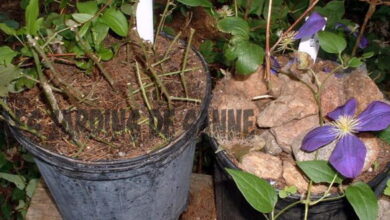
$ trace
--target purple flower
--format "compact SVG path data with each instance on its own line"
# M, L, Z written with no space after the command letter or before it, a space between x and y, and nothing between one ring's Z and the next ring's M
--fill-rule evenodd
M295 39L299 39L312 36L314 34L323 29L323 28L326 24L326 19L316 12L313 12L309 17L307 20L301 27L298 31L294 38Z
M357 38L359 33L358 33L357 29L356 31L354 31L349 27L346 25L341 23L337 23L335 26L335 29L342 28L345 32L350 33L352 33L353 36ZM368 45L368 39L366 37L362 36L362 39L361 37L358 47L359 45L359 48L363 49L367 47Z
M363 142L353 134L355 133L367 131L377 131L385 129L390 125L390 105L383 102L377 101L372 102L365 110L356 117L354 117L357 103L356 99L352 98L344 105L337 108L326 116L333 120L330 124L319 127L312 130L304 137L301 148L302 150L310 152L315 150L336 140L337 141L336 146L331 155L329 160L332 165L339 173L348 178L354 178L360 174L364 164L366 153L366 148Z
M277 58L276 58L273 56L269 57L271 58L271 73L275 75L278 73L281 67L280 63L278 62Z

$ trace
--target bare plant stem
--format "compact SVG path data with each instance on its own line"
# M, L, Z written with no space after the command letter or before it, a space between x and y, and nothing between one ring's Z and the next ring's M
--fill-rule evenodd
M189 98L175 97L171 96L171 100L178 101L186 101L198 103L201 103L201 100L197 99Z
M190 30L190 34L189 39L187 43L187 45L184 56L182 67L180 75L181 79L185 94L185 97L188 98L188 91L186 83L185 78L184 72L186 68L188 60L188 54L191 49L191 45L192 41L195 31L192 27Z
M100 61L96 55L91 51L87 45L87 43L83 40L78 31L76 31L76 33L77 39L80 44L79 44L88 57L93 61L105 78L109 83L112 88L114 88L114 81L111 76L104 68L101 64Z
M265 57L266 67L264 76L267 82L271 81L270 80L270 74L271 64L270 41L270 32L271 24L272 8L273 0L269 0L268 7L267 19L266 32L266 42Z
M146 91L143 85L140 73L140 69L139 65L137 61L135 61L136 65L136 71L137 77L141 92L143 98L146 106L149 112L153 117L154 118L154 122L156 125L156 119L153 115L152 108L150 104L147 96Z
M315 205L321 202L322 201L328 196L331 189L338 175L339 174L335 174L335 175L332 180L328 188L321 198L320 198L317 200L310 203L311 207L313 205Z
M169 76L179 74L183 71L174 71L172 72L165 73L158 75L161 77L165 76ZM188 72L198 70L202 68L199 67L194 67L196 68L192 68L184 70L184 72Z
M308 13L310 13L315 6L316 6L319 1L320 0L315 0L297 20L285 31L282 33L277 41L272 47L270 51L271 54L276 48L280 42L283 38L286 33L288 33L294 29L296 25L306 17Z
M46 138L45 136L40 133L36 130L28 126L20 121L6 103L1 99L0 100L0 105L2 108L12 119L8 119L0 115L0 120L2 120L6 122L10 125L14 127L18 128L24 131L26 131L36 136L42 140L45 140Z
M33 48L32 50L33 56L37 71L40 83L42 88L44 92L44 94L51 108L53 114L56 118L57 122L62 125L65 131L70 137L71 139L79 148L77 155L85 148L85 145L81 143L78 139L76 134L71 129L68 123L64 118L63 114L58 105L57 99L56 99L51 87L47 81L46 77L43 73L40 63L39 57L37 53Z
M46 55L44 51L40 48L40 46L36 44L32 44L33 46L32 50L36 49L35 50L43 60L45 65L50 69L55 79L63 88L64 92L69 98L73 98L80 102L81 101L82 101L85 96L83 93L61 79L59 72L56 69L50 60Z
M178 33L169 45L167 50L166 50L164 54L163 59L166 59L168 56L173 47L179 39L182 33L180 30Z
M365 18L362 26L361 26L359 34L357 38L351 54L353 56L355 56L357 49L365 31L366 27L368 23L368 22L374 13L375 13L378 0L371 0L369 3L369 8L365 16Z
M175 6L175 5L172 0L167 0L166 5L162 14L161 13L161 18L157 28L156 35L154 41L153 49L155 49L156 48L157 40L158 35L160 34L165 23L166 17L170 14L170 9L168 9L172 6ZM172 11L174 7L171 9Z

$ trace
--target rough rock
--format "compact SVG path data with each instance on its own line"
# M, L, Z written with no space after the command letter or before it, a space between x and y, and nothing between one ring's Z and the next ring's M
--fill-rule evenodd
M363 169L363 171L367 171L377 159L380 151L380 146L377 138L373 135L368 133L367 133L357 135L362 140L366 147L367 151L365 162ZM304 135L299 137L294 141L292 149L293 149L294 156L297 161L301 161L314 160L316 151L310 153L300 150L301 145ZM335 141L317 150L319 151L317 159L322 160L328 160L335 147L337 142Z
M227 131L230 125L231 128L236 127L235 133L243 132L244 133L253 131L256 127L256 122L255 124L256 116L259 111L256 105L250 100L239 95L223 94L223 91L219 90L215 91L211 106L210 115L211 128L216 132L218 125L220 129ZM235 120L235 124L231 123L229 119ZM241 123L237 122L236 118L240 118ZM237 117L237 113L241 113L241 117ZM215 116L215 115L219 115L218 121ZM247 112L249 117L245 117L244 117Z
M266 179L270 179L275 180L282 176L282 162L280 158L265 153L259 152L252 152L243 156L242 160L239 164L239 167L244 170L257 176Z
M277 143L275 138L269 130L265 130L260 136L260 138L262 138L265 144L265 152L272 155L277 155L281 153L282 152L282 148Z
M390 201L388 197L384 196L380 198L378 203L379 205L378 217L377 220L386 220L390 219Z
M359 134L359 138L362 140L366 147L367 151L367 152L363 169L363 171L367 171L373 164L377 159L379 155L380 151L380 142L379 144L378 139L375 135L367 133L362 133L364 134Z
M363 69L358 69L351 74L345 77L344 82L345 94L347 99L352 98L352 97L356 98L358 103L357 112L358 113L362 112L367 106L367 105L373 101L381 100L384 98L383 95L372 79L367 75L367 70Z
M265 140L258 135L255 135L250 138L240 139L232 138L234 139L229 140L223 139L225 140L218 140L221 145L223 149L227 149L237 160L241 161L242 157L250 152L259 151L263 149L265 145Z
M317 113L318 109L311 92L305 85L299 82L293 81L289 81L285 86L282 91L282 95L278 98L268 103L268 104L259 114L257 118L257 126L266 128L280 126L293 120L298 120Z
M296 186L299 193L303 193L307 191L308 186L308 182L300 171L297 167L296 165L291 162L287 161L283 161L283 177L285 181L287 186ZM313 185L312 190L313 194L318 194L326 191L327 187L324 185Z
M344 104L346 100L345 95L343 91L344 90L343 79L338 78L334 76L329 76L329 73L324 73L322 72L318 75L320 79L323 83L327 77L328 78L326 82L324 83L321 96L321 101L322 113L324 116L335 109L336 108Z
M318 126L318 118L315 114L314 116L310 116L303 119L299 120L292 121L288 123L278 127L271 128L271 132L275 137L276 140L279 145L283 150L284 151L288 153L291 153L291 149L294 139L299 136L303 134L305 134L311 129L314 127Z
M226 80L226 85L229 90L234 90L241 93L242 95L250 100L254 97L257 96L266 94L268 89L267 88L266 84L264 81L263 72L261 68L260 70L248 76L236 76L236 78L234 78Z

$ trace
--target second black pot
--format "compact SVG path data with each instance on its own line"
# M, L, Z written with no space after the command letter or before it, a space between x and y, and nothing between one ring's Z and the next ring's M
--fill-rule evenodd
M265 219L263 215L254 209L245 199L230 176L224 168L239 169L228 157L226 151L219 151L216 155L216 162L214 172L214 181L216 198L217 214L218 220L240 220ZM353 220L358 218L354 212L353 209L345 198L332 201L326 201L310 207L309 212L308 219L313 220ZM388 179L390 179L390 164L388 164L385 170L368 183L375 192L378 197L382 194ZM283 213L277 220L302 220L304 217L304 205L298 205ZM285 199L278 199L276 206L276 212L281 209L294 202L299 200L299 195L293 195ZM207 135L204 135L205 140L209 143L214 152L216 152L218 148L218 144L215 139Z

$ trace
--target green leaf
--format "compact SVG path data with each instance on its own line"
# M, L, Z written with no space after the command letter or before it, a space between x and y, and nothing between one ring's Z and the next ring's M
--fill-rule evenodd
M390 179L388 179L386 185L386 187L384 191L384 195L389 196L390 196Z
M211 2L207 0L179 0L177 1L183 4L188 6L195 7L201 6L202 7L211 7L213 6Z
M213 50L215 43L214 42L210 40L206 40L200 45L199 50L200 52L208 63L212 63L214 62L216 57L216 53Z
M7 162L7 160L4 153L2 152L0 152L0 168L4 166Z
M313 160L311 161L297 161L297 164L302 171L314 182L317 183L321 183L325 182L327 183L331 183L334 177L337 173L329 164L328 161L322 160ZM342 178L338 175L335 180L335 183L339 183L339 185L342 181Z
M340 53L345 49L347 44L345 39L342 37L334 33L325 31L322 31L318 33L319 41L321 48L325 51L329 53L339 54Z
M111 59L112 59L113 55L114 55L111 49L103 48L101 48L98 52L98 54L99 58L103 60L103 61L107 61Z
M78 11L78 12L83 13L94 15L98 10L98 6L96 2L97 1L87 1L85 2L77 2L76 6Z
M239 17L226 17L218 22L217 26L220 31L234 35L238 35L238 36L242 37L243 40L245 40L249 39L249 34L250 28L248 22L243 19Z
M264 52L263 48L258 45L248 41L239 41L233 46L232 55L236 58L235 65L237 72L237 73L245 75L250 74L256 71L258 68L263 62L264 56Z
M23 75L19 68L15 67L15 66L11 64L6 66L0 65L0 97L7 97L10 90L11 83L18 79Z
M19 175L15 175L7 173L0 173L0 178L4 179L10 182L15 184L18 189L22 190L24 189L26 185L26 181L24 177Z
M0 30L4 32L5 34L10 35L16 35L16 30L10 27L4 23L0 23Z
M339 1L333 0L335 1L330 1L328 4L323 7L316 7L316 9L315 10L325 17L327 17L327 27L334 27L335 24L341 20L345 12L344 1Z
M390 125L388 128L378 133L380 134L378 135L379 137L380 138L387 143L390 144Z
M88 23L84 23L80 29L79 33L81 38L85 36L85 35L88 31L90 26L91 26L91 22L86 22Z
M279 193L279 197L283 199L284 198L288 197L288 193L284 190L280 190Z
M92 28L92 34L95 46L100 45L100 44L106 37L108 33L109 29L109 27L105 24L101 22L96 22Z
M264 213L268 213L272 212L277 201L277 195L275 189L266 181L256 176L242 171L230 169L225 169L233 178L239 189L250 205L258 211Z
M367 53L362 54L362 58L365 59L371 58L371 57L375 55L375 53L371 51L369 52L365 52Z
M349 59L348 64L349 67L351 67L355 68L361 66L363 62L362 62L360 58L355 57L351 57L353 58Z
M88 21L92 18L93 18L93 15L82 13L76 13L72 14L73 20L74 18L77 22L81 23L84 23Z
M116 9L110 8L105 11L101 18L102 22L109 26L114 32L120 36L124 37L127 36L128 32L128 23L126 18L124 14Z
M345 192L347 200L349 201L360 220L374 220L377 218L378 212L378 202L374 192L372 190L368 185L362 182L356 182L348 187Z
M19 54L10 48L11 47L6 46L2 46L1 48L0 46L0 65L7 65L11 64L12 61L14 57L15 57Z
M131 4L122 4L120 10L125 14L130 16L134 16L135 15L135 11L133 5Z
M37 179L31 179L28 184L26 188L26 193L29 198L33 198L32 197L34 193L39 180Z
M26 23L27 33L31 34L32 35L36 35L37 30L35 24L39 15L39 0L30 0L30 1L26 9L25 15L25 19Z

